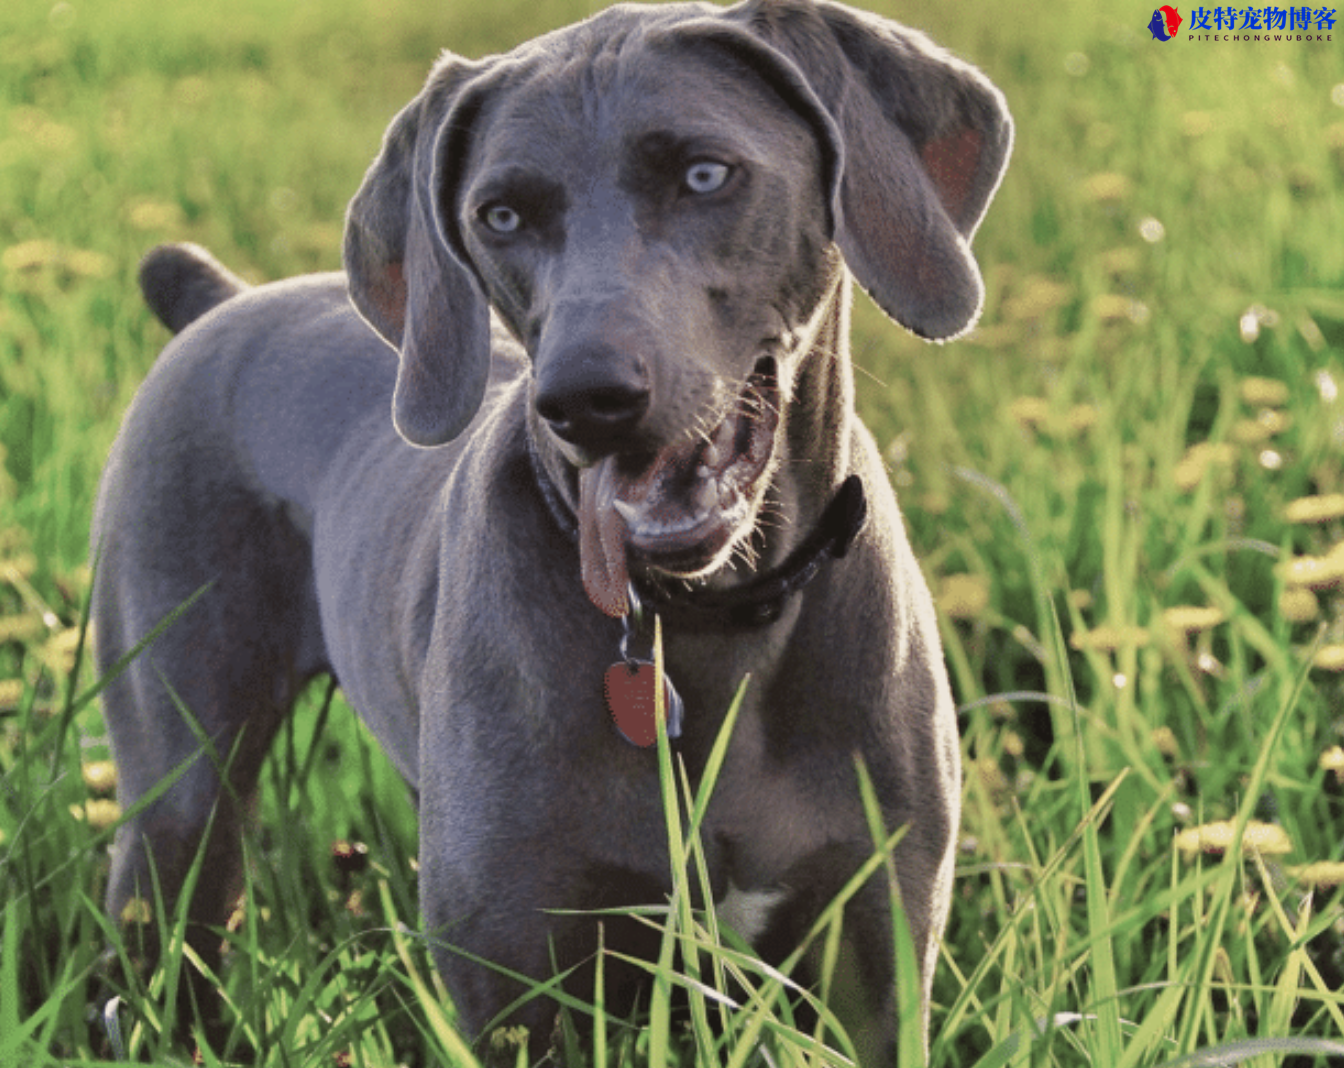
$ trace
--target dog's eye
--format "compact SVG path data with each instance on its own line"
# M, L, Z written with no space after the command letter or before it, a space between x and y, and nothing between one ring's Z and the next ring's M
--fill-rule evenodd
M489 229L499 234L512 234L520 228L522 221L521 217L517 211L507 205L496 203L484 206L480 212L480 218Z
M699 160L689 166L684 176L685 186L691 193L702 195L712 193L722 188L729 178L732 169L729 165L711 160Z

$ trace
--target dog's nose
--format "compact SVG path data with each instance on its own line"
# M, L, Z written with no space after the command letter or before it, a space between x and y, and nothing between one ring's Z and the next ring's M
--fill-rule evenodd
M610 453L630 444L650 405L651 390L647 372L642 361L617 351L611 346L599 343L583 346L558 355L538 369L535 409L559 438L595 456Z

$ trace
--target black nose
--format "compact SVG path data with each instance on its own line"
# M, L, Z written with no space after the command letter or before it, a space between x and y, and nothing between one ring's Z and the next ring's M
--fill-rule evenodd
M651 391L648 376L642 361L605 344L593 343L556 353L537 369L536 410L559 438L595 456L617 451L630 444L649 407Z

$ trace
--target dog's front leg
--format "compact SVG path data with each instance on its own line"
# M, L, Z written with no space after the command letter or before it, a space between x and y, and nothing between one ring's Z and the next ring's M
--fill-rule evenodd
M459 1015L460 1029L476 1040L498 1025L527 1027L531 1054L543 1056L551 1043L558 1004L548 996L535 996L504 1015L517 999L563 972L565 992L588 1004L595 998L595 955L603 945L646 960L656 958L657 936L645 924L597 910L664 903L670 894L665 827L655 764L648 753L625 742L601 710L596 671L592 706L569 695L546 708L479 662L469 684L497 698L489 709L458 703L449 714L426 713L422 738L420 890L422 910L436 961ZM616 1017L629 1012L647 973L605 960L603 991L607 1011ZM538 687L557 694L558 685Z

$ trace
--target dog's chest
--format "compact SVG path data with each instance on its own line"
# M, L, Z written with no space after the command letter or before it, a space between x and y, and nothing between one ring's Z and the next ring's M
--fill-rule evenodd
M863 829L854 823L855 809L834 793L835 775L821 769L830 762L813 754L811 759L797 760L771 753L766 746L762 712L749 698L742 708L714 788L703 829L704 836L717 844L716 856L723 867L723 877L729 889L724 901L737 921L749 929L763 925L770 912L784 899L790 873L837 841L848 839Z
M776 909L787 901L788 891L783 887L751 890L744 890L730 882L728 893L716 904L715 913L720 925L729 927L750 944L754 943L766 930Z

